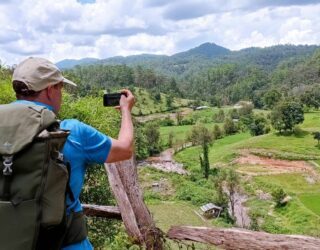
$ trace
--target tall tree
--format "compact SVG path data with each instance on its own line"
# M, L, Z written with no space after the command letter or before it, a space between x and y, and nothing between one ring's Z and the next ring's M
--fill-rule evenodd
M280 101L282 96L280 92L277 90L273 89L266 92L263 97L263 102L265 106L265 107L270 109L274 108L276 104Z
M271 123L274 128L280 132L280 133L287 130L292 131L293 127L298 124L302 123L304 120L304 113L302 104L292 101L286 101L278 104L273 110L271 114Z
M200 161L200 165L203 172L205 178L208 179L209 174L210 170L209 155L209 146L213 141L214 138L212 133L202 124L198 124L194 126L193 127L191 133L188 137L188 140L191 140L194 145L201 145L202 147L202 153L199 157Z
M152 123L148 123L145 128L145 133L148 145L149 153L151 155L158 153L161 151L160 138L159 125L155 123L151 122Z

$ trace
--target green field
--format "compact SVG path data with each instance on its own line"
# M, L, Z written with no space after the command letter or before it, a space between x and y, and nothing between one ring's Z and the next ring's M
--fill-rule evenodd
M298 136L292 135L286 136L280 135L276 133L271 133L266 135L261 136L253 137L239 144L236 148L258 148L274 150L286 152L290 152L303 155L318 156L320 151L317 146L317 142L313 138L313 137L310 133L306 133L306 134L302 136Z
M310 112L305 114L305 120L301 127L305 129L307 129L313 131L319 131L320 129L320 112L318 111L314 111L316 112Z
M317 182L313 184L309 183L306 179L306 176L302 176L304 175L297 173L293 173L295 174L283 174L264 176L258 176L253 178L258 182L260 186L265 187L281 186L285 191L291 194L311 193L315 193L316 192L320 194L320 183L318 182Z
M167 145L169 134L172 132L174 136L174 142L181 144L186 141L188 133L191 132L193 125L185 125L183 126L170 126L160 127L160 135L162 140L162 144L165 145ZM205 123L207 124L203 124L210 130L212 130L215 124L217 124L222 127L222 123Z
M199 214L199 207L193 206L189 204L180 202L160 202L162 203L147 205L153 215L156 223L160 228L166 232L173 225L183 225L204 226L210 226L210 221L204 221L195 213L198 212Z
M210 148L209 153L209 160L211 164L224 163L229 163L233 159L234 159L237 153L236 149L239 143L246 140L251 137L248 133L241 133L239 134L231 135L215 141ZM180 152L175 155L175 160L184 163L185 166L193 168L199 168L199 153L201 152L201 148L199 146L197 147L188 148Z
M320 193L315 194L305 193L307 194L302 194L298 196L300 200L306 207L319 216L320 216Z

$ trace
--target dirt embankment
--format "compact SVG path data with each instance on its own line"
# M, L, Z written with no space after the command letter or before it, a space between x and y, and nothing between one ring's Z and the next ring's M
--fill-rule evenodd
M247 174L251 175L274 174L289 173L293 172L308 173L314 176L318 176L311 164L305 161L299 160L288 160L276 159L267 157L263 157L252 154L248 151L244 150L240 152L240 156L233 162L235 163L248 166L256 166L260 168L260 169L265 171L255 173L250 170L246 171L246 168L242 168L239 172L247 173Z

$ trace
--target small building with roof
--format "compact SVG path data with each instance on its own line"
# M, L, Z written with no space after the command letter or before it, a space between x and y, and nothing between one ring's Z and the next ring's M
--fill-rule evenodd
M208 203L208 204L201 206L200 208L203 215L204 216L207 218L214 218L212 217L218 218L223 209L222 208L222 207L217 206L212 203Z

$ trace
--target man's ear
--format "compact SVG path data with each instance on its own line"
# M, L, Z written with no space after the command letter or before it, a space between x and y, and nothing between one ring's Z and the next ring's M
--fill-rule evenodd
M48 99L48 100L52 100L54 97L54 87L56 86L52 85L50 87L49 85L46 89L46 95Z

